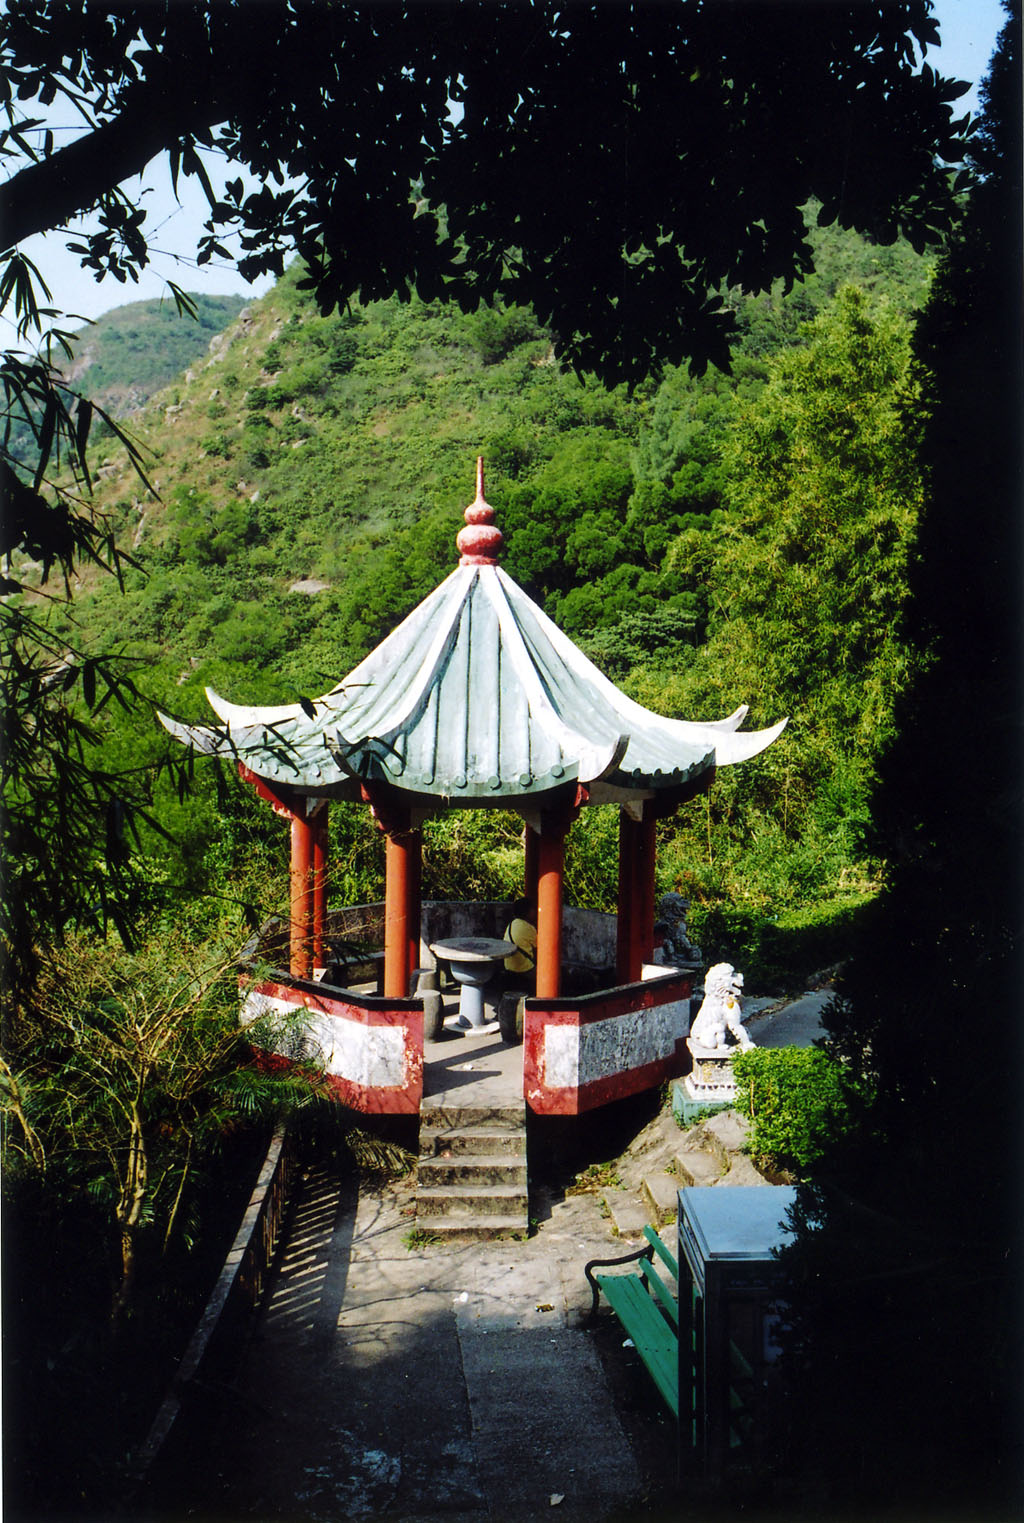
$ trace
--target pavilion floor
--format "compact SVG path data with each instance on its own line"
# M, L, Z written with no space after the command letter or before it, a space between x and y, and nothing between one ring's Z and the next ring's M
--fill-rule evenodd
M465 1032L457 1028L458 994L445 997L445 1016L442 1034L437 1039L424 1043L424 1100L433 1108L458 1108L483 1107L490 1109L521 1104L523 1099L523 1047L521 1043L509 1044L503 1040L491 1007L486 1007L487 1023L476 1031Z

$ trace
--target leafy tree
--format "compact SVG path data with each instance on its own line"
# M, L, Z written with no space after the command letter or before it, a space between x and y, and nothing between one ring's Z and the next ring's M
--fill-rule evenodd
M707 640L674 667L654 657L636 666L624 685L649 707L689 717L722 715L742 696L761 724L788 713L792 721L784 739L753 766L722 773L712 794L691 814L665 858L675 857L697 905L720 899L773 913L840 885L858 894L867 890L877 869L868 852L869 790L878 753L894 728L893 709L912 664L900 621L922 490L916 459L918 429L908 323L849 288L808 329L806 345L774 356L759 394L739 409L725 458L726 499L705 529L687 529L670 547L663 581L693 598L689 614L707 608Z
M395 292L531 308L573 364L614 378L643 376L657 359L725 362L733 320L716 293L727 284L753 292L808 271L812 258L800 209L816 195L822 222L860 228L887 243L902 231L919 248L935 240L954 212L954 191L946 167L962 157L951 105L963 89L913 61L939 34L923 0L871 6L839 0L809 8L751 0L736 5L564 6L556 0L298 7L280 0L262 5L258 28L244 3L134 3L112 9L65 0L20 0L8 8L1 55L9 127L2 141L14 171L0 191L0 221L10 246L95 207L98 228L76 235L73 246L97 276L129 280L150 258L146 215L120 187L157 155L167 153L172 177L195 175L207 190L212 210L198 258L220 254L228 231L241 239L243 273L281 272L289 251L303 255L322 310ZM71 143L32 131L56 100L73 107L85 130ZM256 178L249 190L241 173L218 198L206 175L201 150L210 146Z
M509 573L552 607L558 600L552 596L610 571L622 555L621 526L632 483L628 450L622 438L606 428L571 430L548 462L510 490L502 514L508 546L503 558Z
M588 656L616 681L622 680L636 667L646 665L656 660L666 665L681 665L693 644L693 622L665 601L647 613L634 608L624 614L613 624L592 630L578 642Z
M747 359L753 374L757 374L758 362L778 347L801 343L801 328L835 297L841 286L852 283L871 296L887 295L904 308L919 309L926 299L934 258L931 252L919 257L905 241L884 245L871 240L850 240L837 225L814 226L811 230L815 269L798 286L785 295L780 284L768 292L753 295L730 291L728 299L735 308L739 335L737 350ZM815 206L808 207L809 220L815 221Z
M875 809L879 841L893 864L828 1026L832 1048L878 1090L869 1130L829 1150L801 1203L802 1230L792 1259L795 1317L793 1432L803 1437L796 1463L814 1466L834 1492L976 1518L1005 1515L1019 1504L1020 1251L1018 1077L1021 879L1020 631L1021 155L1020 5L1014 0L983 92L983 125L972 150L981 180L940 268L917 338L926 407L927 498L910 612L913 636L928 658L899 704L896 735L881 765ZM985 1137L986 1163L953 1142L967 1128ZM976 1062L979 1041L992 1061Z
M689 599L672 587L671 581L628 560L623 560L594 583L580 582L556 603L558 620L567 631L592 641L600 630L614 630L635 617L641 620L655 619L660 612L678 619L680 627L688 636L692 635L694 624ZM673 655L670 647L658 654L667 661ZM653 655L655 647L648 645L648 653Z
M745 646L761 673L758 688L798 705L816 688L833 708L835 725L855 725L870 747L887 731L906 662L898 637L907 570L921 499L908 322L883 306L872 312L862 294L848 287L811 330L806 348L786 351L773 363L767 387L740 419L727 454L730 517L720 534L710 572L711 636L737 650Z
M71 358L71 335L46 323L58 314L38 306L33 266L19 254L9 254L0 279L0 306L13 308L19 342L40 336L36 352L11 350L0 360L5 428L0 449L0 488L5 510L0 517L2 683L0 687L0 787L4 891L0 897L0 984L7 1003L27 996L37 971L41 945L60 940L71 924L116 925L127 940L135 885L127 848L136 820L145 809L148 787L135 773L114 777L93 764L90 754L93 731L88 718L112 701L128 706L138 695L125 666L57 638L22 597L36 570L43 586L57 572L68 594L75 568L90 564L112 573L121 583L130 558L118 545L114 521L93 511L87 498L93 485L86 445L95 418L123 445L133 469L147 486L142 452L108 412L75 393L61 374L56 358ZM27 477L13 453L12 434L17 423L33 434L33 468Z
M645 553L653 562L660 562L673 528L676 532L691 525L684 515L705 515L721 504L724 488L722 446L735 410L736 384L722 375L710 374L698 381L685 370L673 370L663 379L634 453L634 472L637 483L630 505L627 529L642 537Z
M278 1074L258 1070L237 1021L237 974L222 954L166 932L130 957L93 937L75 937L42 976L34 1018L7 1021L6 1060L0 1060L0 1110L4 1191L5 1378L12 1401L5 1410L5 1508L20 1517L109 1516L123 1492L126 1456L142 1441L172 1369L223 1262L274 1119L316 1099L317 1069ZM54 1424L64 1437L54 1448Z
M88 924L98 930L113 922L129 946L140 880L129 849L143 819L149 819L150 781L136 766L109 772L95 756L96 717L111 702L126 708L138 698L137 688L124 669L57 638L35 616L16 606L9 606L0 625L0 650L3 662L0 780L3 802L2 831L3 892L0 896L0 979L8 1005L29 995L47 945L61 942L68 930Z

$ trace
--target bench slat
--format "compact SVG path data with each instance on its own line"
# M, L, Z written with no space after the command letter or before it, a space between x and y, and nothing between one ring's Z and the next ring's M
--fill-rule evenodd
M650 1261L642 1260L639 1265L640 1271L654 1292L674 1327L678 1329L678 1307L672 1294Z
M677 1282L679 1278L677 1261L659 1234L648 1225L644 1225L644 1234L648 1242L665 1264Z
M637 1351L651 1375L660 1393L674 1415L678 1416L678 1337L639 1277L631 1274L596 1277L606 1299L632 1340Z

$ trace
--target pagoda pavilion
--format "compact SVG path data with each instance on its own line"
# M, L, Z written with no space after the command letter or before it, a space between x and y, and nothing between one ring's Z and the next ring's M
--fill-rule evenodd
M432 964L430 945L446 934L498 935L508 907L421 903L422 823L438 811L473 808L515 810L524 823L523 889L537 906L536 992L524 1001L524 1092L529 1106L541 1113L574 1113L682 1073L692 973L653 966L655 929L655 832L657 822L712 786L717 767L743 763L771 745L786 724L741 734L746 707L715 723L663 718L626 697L589 661L499 566L502 534L485 499L481 460L475 497L456 542L461 557L455 570L352 672L321 698L279 706L237 706L206 690L219 725L186 725L161 715L167 730L199 752L231 757L245 781L290 825L291 859L287 967L275 967L247 987L243 1019L270 1005L303 1006L340 1099L367 1112L416 1112L422 1091L423 999L414 992L416 971ZM359 928L382 944L383 984L375 993L323 980L331 931L351 932L351 916L328 906L328 809L333 799L363 802L386 835L385 904ZM586 913L563 903L565 840L581 808L612 805L619 810L618 914L606 920L603 986L577 995L565 984Z

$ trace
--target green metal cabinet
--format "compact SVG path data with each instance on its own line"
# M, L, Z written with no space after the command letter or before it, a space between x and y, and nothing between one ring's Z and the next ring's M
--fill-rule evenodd
M792 1187L696 1187L679 1190L678 1201L680 1338L680 1470L718 1481L729 1471L761 1469L770 1432L771 1398L779 1349L781 1268L774 1253L792 1236L785 1217L796 1196Z

